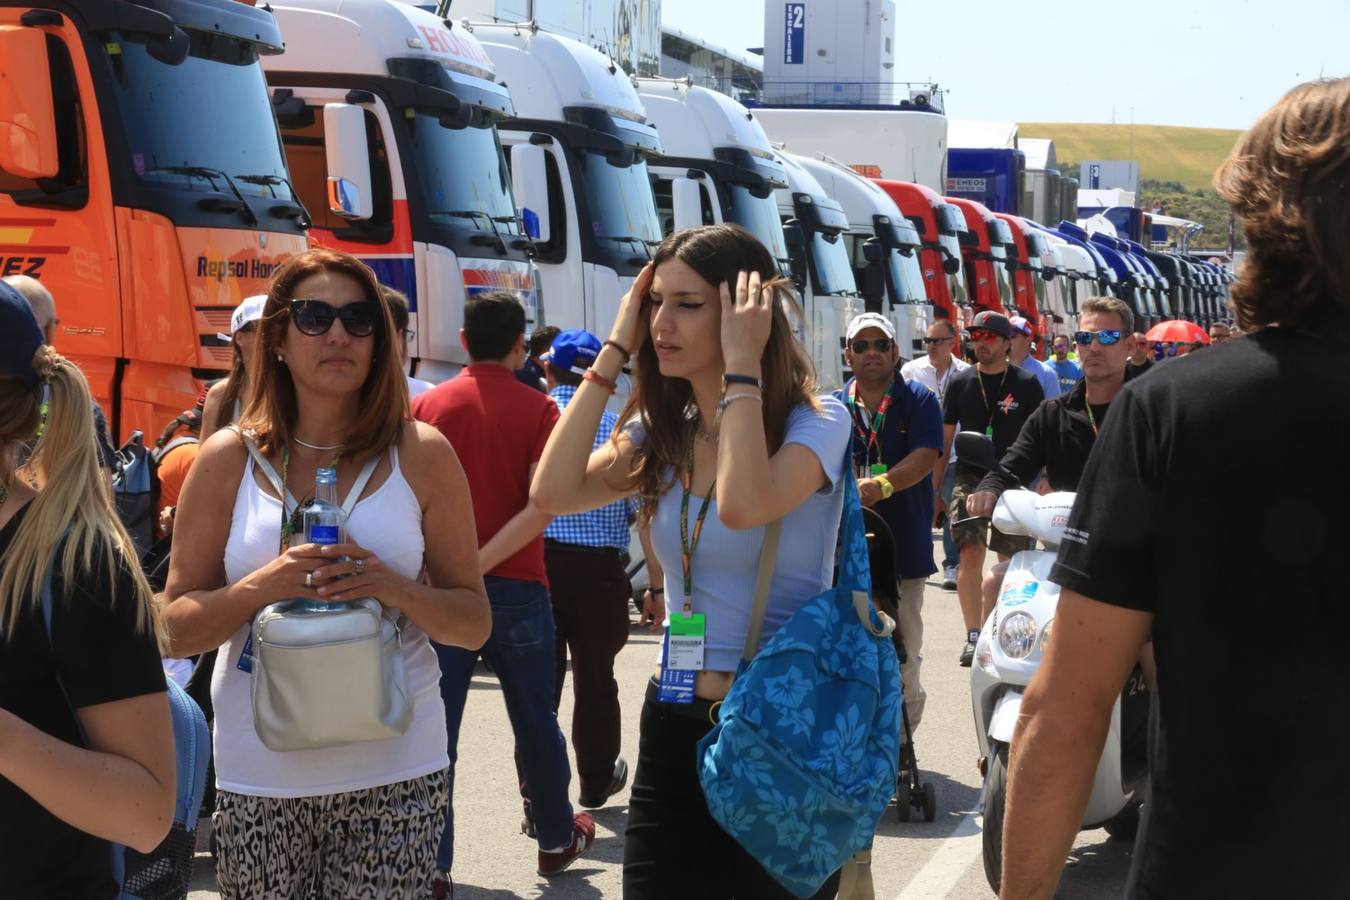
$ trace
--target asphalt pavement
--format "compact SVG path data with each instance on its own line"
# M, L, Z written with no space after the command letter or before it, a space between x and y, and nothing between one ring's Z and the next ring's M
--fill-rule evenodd
M923 612L926 636L922 679L928 695L923 721L914 738L922 778L936 786L938 814L935 822L898 822L893 806L883 817L874 846L873 871L877 900L988 900L994 896L984 877L978 804L980 780L969 692L969 671L956 663L964 638L956 593L929 582ZM474 676L464 720L456 779L456 900L506 900L511 897L586 900L621 898L621 866L627 790L612 798L608 807L596 811L597 839L593 849L562 875L548 880L535 874L535 843L519 832L521 813L512 758L513 739L497 680L480 665ZM1110 839L1103 829L1080 833L1056 897L1077 900L1116 898L1122 894L1131 854L1131 843ZM638 716L645 686L657 656L660 639L637 627L634 613L629 642L615 663L624 715L622 751L631 764L636 761ZM199 852L192 900L217 897L210 856ZM560 719L570 747L571 689L565 690Z

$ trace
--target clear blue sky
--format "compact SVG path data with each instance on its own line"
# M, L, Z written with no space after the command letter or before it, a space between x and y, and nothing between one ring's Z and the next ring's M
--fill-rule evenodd
M947 111L951 118L1017 121L1110 122L1129 123L1132 109L1135 123L1245 129L1288 88L1306 79L1350 75L1350 0L1133 0L1127 3L1020 2L977 0L919 3L897 0L896 80L935 81L948 90ZM739 50L763 44L763 0L660 0L664 22L725 47Z

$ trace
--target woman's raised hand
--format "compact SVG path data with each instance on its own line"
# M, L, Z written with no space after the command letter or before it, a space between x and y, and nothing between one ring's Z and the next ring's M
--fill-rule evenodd
M719 286L722 302L721 337L723 358L728 373L758 375L761 359L770 334L775 296L774 289L764 286L760 273L741 271L734 286L724 282Z
M646 303L654 277L654 264L649 262L638 274L631 288L621 299L615 321L610 334L610 339L629 352L635 358L648 337L649 325Z

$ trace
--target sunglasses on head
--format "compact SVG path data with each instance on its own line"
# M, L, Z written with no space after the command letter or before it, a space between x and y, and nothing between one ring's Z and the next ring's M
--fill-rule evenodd
M1103 346L1109 346L1119 342L1123 333L1119 330L1101 330L1096 332L1084 331L1075 332L1074 339L1077 344L1083 346L1090 345L1094 339Z
M319 336L327 333L335 320L340 319L346 332L353 337L366 337L372 335L381 314L378 302L370 300L357 301L338 307L321 300L293 299L290 306L291 317L297 329L304 335Z
M856 339L851 342L851 349L856 354L861 354L867 352L870 347L875 349L879 352L884 353L889 352L895 343L889 338L882 337L870 341L865 339Z
M1001 339L1001 336L995 332L982 329L973 329L968 332L971 340L975 342L993 342Z

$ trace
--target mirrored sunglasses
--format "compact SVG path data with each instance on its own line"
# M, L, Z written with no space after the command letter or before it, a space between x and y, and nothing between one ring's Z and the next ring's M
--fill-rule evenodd
M1102 330L1097 332L1081 331L1074 333L1074 339L1077 344L1083 346L1090 345L1094 339L1103 346L1109 346L1119 342L1123 333L1119 330Z

